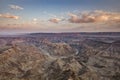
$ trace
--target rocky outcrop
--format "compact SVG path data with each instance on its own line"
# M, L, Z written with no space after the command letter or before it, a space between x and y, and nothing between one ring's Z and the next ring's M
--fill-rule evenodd
M75 50L74 48L73 48L69 45L65 43L45 43L41 45L40 44L40 49L42 49L48 53L52 56L57 56L55 57L59 56L57 57L63 56L67 56L74 55L76 51Z
M10 45L5 44L1 47L0 48L0 80L119 80L120 78L120 45L119 41L116 41L112 43L107 43L99 41L90 40L86 40L79 43L76 48L76 45L75 46L75 47L68 45L70 44L62 43L54 43L45 41L39 43L39 41L35 42L37 41L31 41L35 43L30 43L25 40L23 41L16 40L18 41L13 41L13 43L9 44ZM78 50L78 53L76 55L76 49Z
M87 66L82 63L80 63L73 57L69 57L67 58L61 58L54 61L50 63L50 65L45 68L45 75L46 75L44 80L48 80L46 79L53 80L92 80L90 79L95 80L99 80L97 77L99 76L97 75L96 74L93 70L90 70Z
M15 45L13 46L9 49L5 51L0 54L0 80L32 80L30 79L35 80L39 80L39 77L42 75L40 75L42 71L42 64L49 59L48 57L35 48L36 47L31 45L17 44L19 45Z
M97 75L99 75L99 79L102 80L117 80L119 76L118 77L120 70L120 66L119 68L120 64L120 61L119 63L120 59L120 55L119 51L120 49L118 41L116 44L114 42L110 44L109 45L107 48L103 50L99 50L98 48L93 48L93 47L89 45L90 46L86 45L82 50L83 50L83 53L77 55L76 58L80 63L81 61L85 63L87 67L90 67L88 68L94 70ZM103 45L104 45L104 43L100 44Z

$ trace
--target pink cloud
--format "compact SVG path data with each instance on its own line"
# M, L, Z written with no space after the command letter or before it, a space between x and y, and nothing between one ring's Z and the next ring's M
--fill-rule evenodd
M68 21L72 23L90 23L99 22L104 22L113 21L117 22L115 21L120 22L120 14L119 13L115 13L102 11L94 11L92 12L83 13L79 14L75 14L69 13L70 18L69 19Z
M5 14L0 14L0 18L5 18L16 19L16 20L20 18L19 16L14 15L7 13Z
M55 23L60 23L58 22L62 21L62 19L56 18L52 18L48 21Z

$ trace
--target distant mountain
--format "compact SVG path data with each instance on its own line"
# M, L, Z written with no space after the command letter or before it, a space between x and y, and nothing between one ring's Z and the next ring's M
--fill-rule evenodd
M104 34L102 35L109 34L107 35L112 34L116 34L116 35L120 34L120 32L68 32L64 33L65 32L61 33L32 33L29 35L34 35L32 34L36 35L43 34L48 35L61 34L68 34L66 35L75 34L80 34L78 33L83 34L96 34L94 35L102 34L100 35Z

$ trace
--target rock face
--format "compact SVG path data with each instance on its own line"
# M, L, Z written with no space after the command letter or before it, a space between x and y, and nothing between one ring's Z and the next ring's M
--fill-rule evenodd
M94 71L90 70L86 65L83 64L85 63L81 63L76 60L75 57L67 57L69 58L64 58L58 59L52 62L51 62L49 66L45 68L45 74L46 76L44 80L47 80L47 78L50 80L92 80L90 79L95 80L100 80L96 77L98 77L98 75L96 75Z
M6 41L2 39L0 39L0 47L1 47L5 45L6 45Z
M45 72L47 72L45 74L47 79L48 78L50 80L79 80L79 77L77 76L79 72L80 69L82 69L82 66L73 58L61 58L63 59L58 59L50 63L51 64L47 67Z
M27 80L25 79L29 80L32 79L32 80L36 79L37 80L36 78L41 77L37 75L41 74L42 67L41 67L42 65L40 64L42 64L48 59L47 56L46 56L35 48L35 46L29 45L19 44L17 45L11 46L11 48L5 51L0 54L0 80Z
M120 80L120 40L109 43L101 41L86 39L81 40L79 43L72 45L68 43L70 42L62 43L51 42L45 41L43 42L38 39L28 40L30 39L23 38L23 41L22 39L18 39L14 41L14 39L9 40L7 41L11 42L8 46L8 42L3 40L1 41L0 52L0 80ZM77 49L77 53L76 55L76 51Z
M70 45L63 43L45 43L41 45L40 44L40 48L48 53L52 56L57 56L55 57L59 56L57 57L64 56L68 56L76 54L75 53L75 49L73 49Z
M94 71L95 71L96 75L99 75L99 79L102 80L120 80L117 78L120 78L119 71L120 73L120 61L119 63L120 59L120 43L118 42L114 42L106 45L110 45L105 47L107 48L105 48L102 50L101 51L99 47L95 48L91 47L94 45L88 46L86 43L87 47L86 45L82 50L84 50L81 52L83 52L82 54L78 54L76 58L80 63L81 61L85 63L88 68ZM102 43L101 45L105 45L106 43ZM105 46L103 46L101 46L103 47Z

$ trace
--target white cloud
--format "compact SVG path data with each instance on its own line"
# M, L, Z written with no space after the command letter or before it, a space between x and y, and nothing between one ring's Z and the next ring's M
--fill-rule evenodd
M38 19L36 18L35 18L32 20L33 24L37 24L38 23Z
M23 10L23 8L17 5L9 5L10 8L16 10Z

